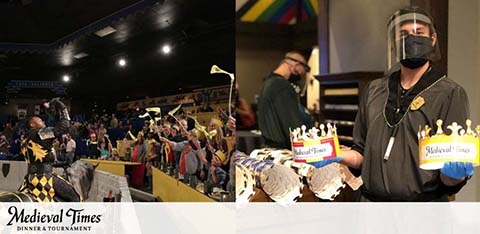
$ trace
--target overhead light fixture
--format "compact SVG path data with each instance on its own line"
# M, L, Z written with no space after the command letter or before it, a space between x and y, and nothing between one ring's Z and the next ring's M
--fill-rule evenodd
M96 35L103 38L104 37L105 37L117 31L116 29L110 26L108 26L104 28L95 32L95 36Z
M63 75L62 79L63 79L64 82L69 82L70 80L70 76L68 75Z
M73 56L75 59L80 59L88 56L88 54L83 52L79 53Z
M171 52L171 48L170 45L166 44L162 46L162 53L164 54L168 54Z
M24 6L28 5L32 3L32 0L21 0L22 5Z
M119 62L117 62L120 67L125 67L127 63L127 61L123 58L122 58L117 61Z

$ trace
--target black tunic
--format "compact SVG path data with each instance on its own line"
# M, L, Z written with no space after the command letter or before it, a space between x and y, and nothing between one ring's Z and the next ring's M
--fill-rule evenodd
M368 199L376 201L422 201L445 200L446 196L458 192L467 182L451 187L446 186L441 182L439 170L424 170L419 168L418 151L418 140L417 135L419 126L429 125L436 131L436 119L442 119L444 123L443 130L450 133L445 127L455 121L465 127L465 121L469 114L469 107L467 95L462 87L438 72L429 69L411 90L405 93L400 91L400 72L395 72L387 79L380 79L372 81L361 97L353 134L354 140L353 149L361 153L364 157L361 172L363 181L362 194ZM389 159L384 161L384 155L395 125L398 129L395 135L395 141ZM411 110L410 103L420 95L426 102L417 110Z
M272 73L264 81L260 96L258 100L258 124L264 138L267 146L278 148L290 148L289 128L293 129L299 127L303 124L303 115L300 111L302 108L297 94L288 80L278 74Z
M69 128L69 120L63 119L58 122L56 126L42 129L32 129L26 134L26 138L22 143L22 153L28 166L28 174L26 175L23 183L19 190L20 192L28 194L36 199L36 201L43 202L61 201L64 202L80 202L83 198L77 193L73 187L73 185L64 178L52 172L52 165L56 159L52 151L53 140L60 137L68 132Z

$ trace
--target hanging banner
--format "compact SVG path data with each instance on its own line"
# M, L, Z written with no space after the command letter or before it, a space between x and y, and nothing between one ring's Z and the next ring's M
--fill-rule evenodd
M150 98L138 100L127 102L122 102L117 104L117 111L124 111L129 109L133 109L151 107L175 106L181 104L190 104L197 103L228 100L229 92L229 85L202 89L193 90L195 92L166 96L162 97Z
M34 110L34 115L39 115L40 113L40 105L35 105Z
M299 22L303 22L316 17L318 13L318 1L316 0L283 1L279 0L278 1L256 0L236 0L236 11L237 19L243 22L269 23L272 24L295 24Z
M23 120L26 118L27 114L27 110L25 109L17 109L17 115L18 119Z
M66 89L64 85L60 82L56 81L39 81L19 80L12 80L8 82L6 86L6 90L8 94L13 94L18 93L23 90L26 89L48 89L58 96L62 96L66 95Z

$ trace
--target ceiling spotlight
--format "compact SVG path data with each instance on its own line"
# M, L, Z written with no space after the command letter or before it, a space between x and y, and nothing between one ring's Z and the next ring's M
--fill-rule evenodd
M167 44L162 46L162 50L163 54L168 54L171 52L171 48L170 45Z
M69 82L70 80L70 76L68 75L63 75L62 79L63 79L64 82Z
M125 59L121 58L123 59L119 59L118 61L118 65L122 67L125 67L127 63Z

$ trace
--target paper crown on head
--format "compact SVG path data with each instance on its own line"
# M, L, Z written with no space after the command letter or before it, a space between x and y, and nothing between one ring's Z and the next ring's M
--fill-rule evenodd
M304 124L299 128L290 130L290 136L292 148L294 155L294 161L302 163L316 162L337 157L340 155L340 147L336 129L336 126L329 123L327 125L321 124L319 129L314 127L308 130Z
M433 170L442 168L445 162L468 162L472 163L476 166L480 165L479 152L480 124L473 131L472 126L472 121L468 119L465 121L466 125L466 129L454 122L446 127L451 131L450 135L445 134L443 127L443 121L440 119L436 121L437 128L435 134L431 135L432 128L426 124L424 128L420 125L418 134L419 146L419 162L420 168L427 170Z
M196 137L200 140L206 139L205 138L205 133L203 131L196 129L192 129L192 133L195 134Z
M217 118L213 118L212 117L211 122L218 127L222 127L223 126L223 122L219 119Z
M228 160L226 159L228 159L226 154L220 150L218 150L215 152L215 156L217 156L221 161L223 165L227 165L226 164Z

